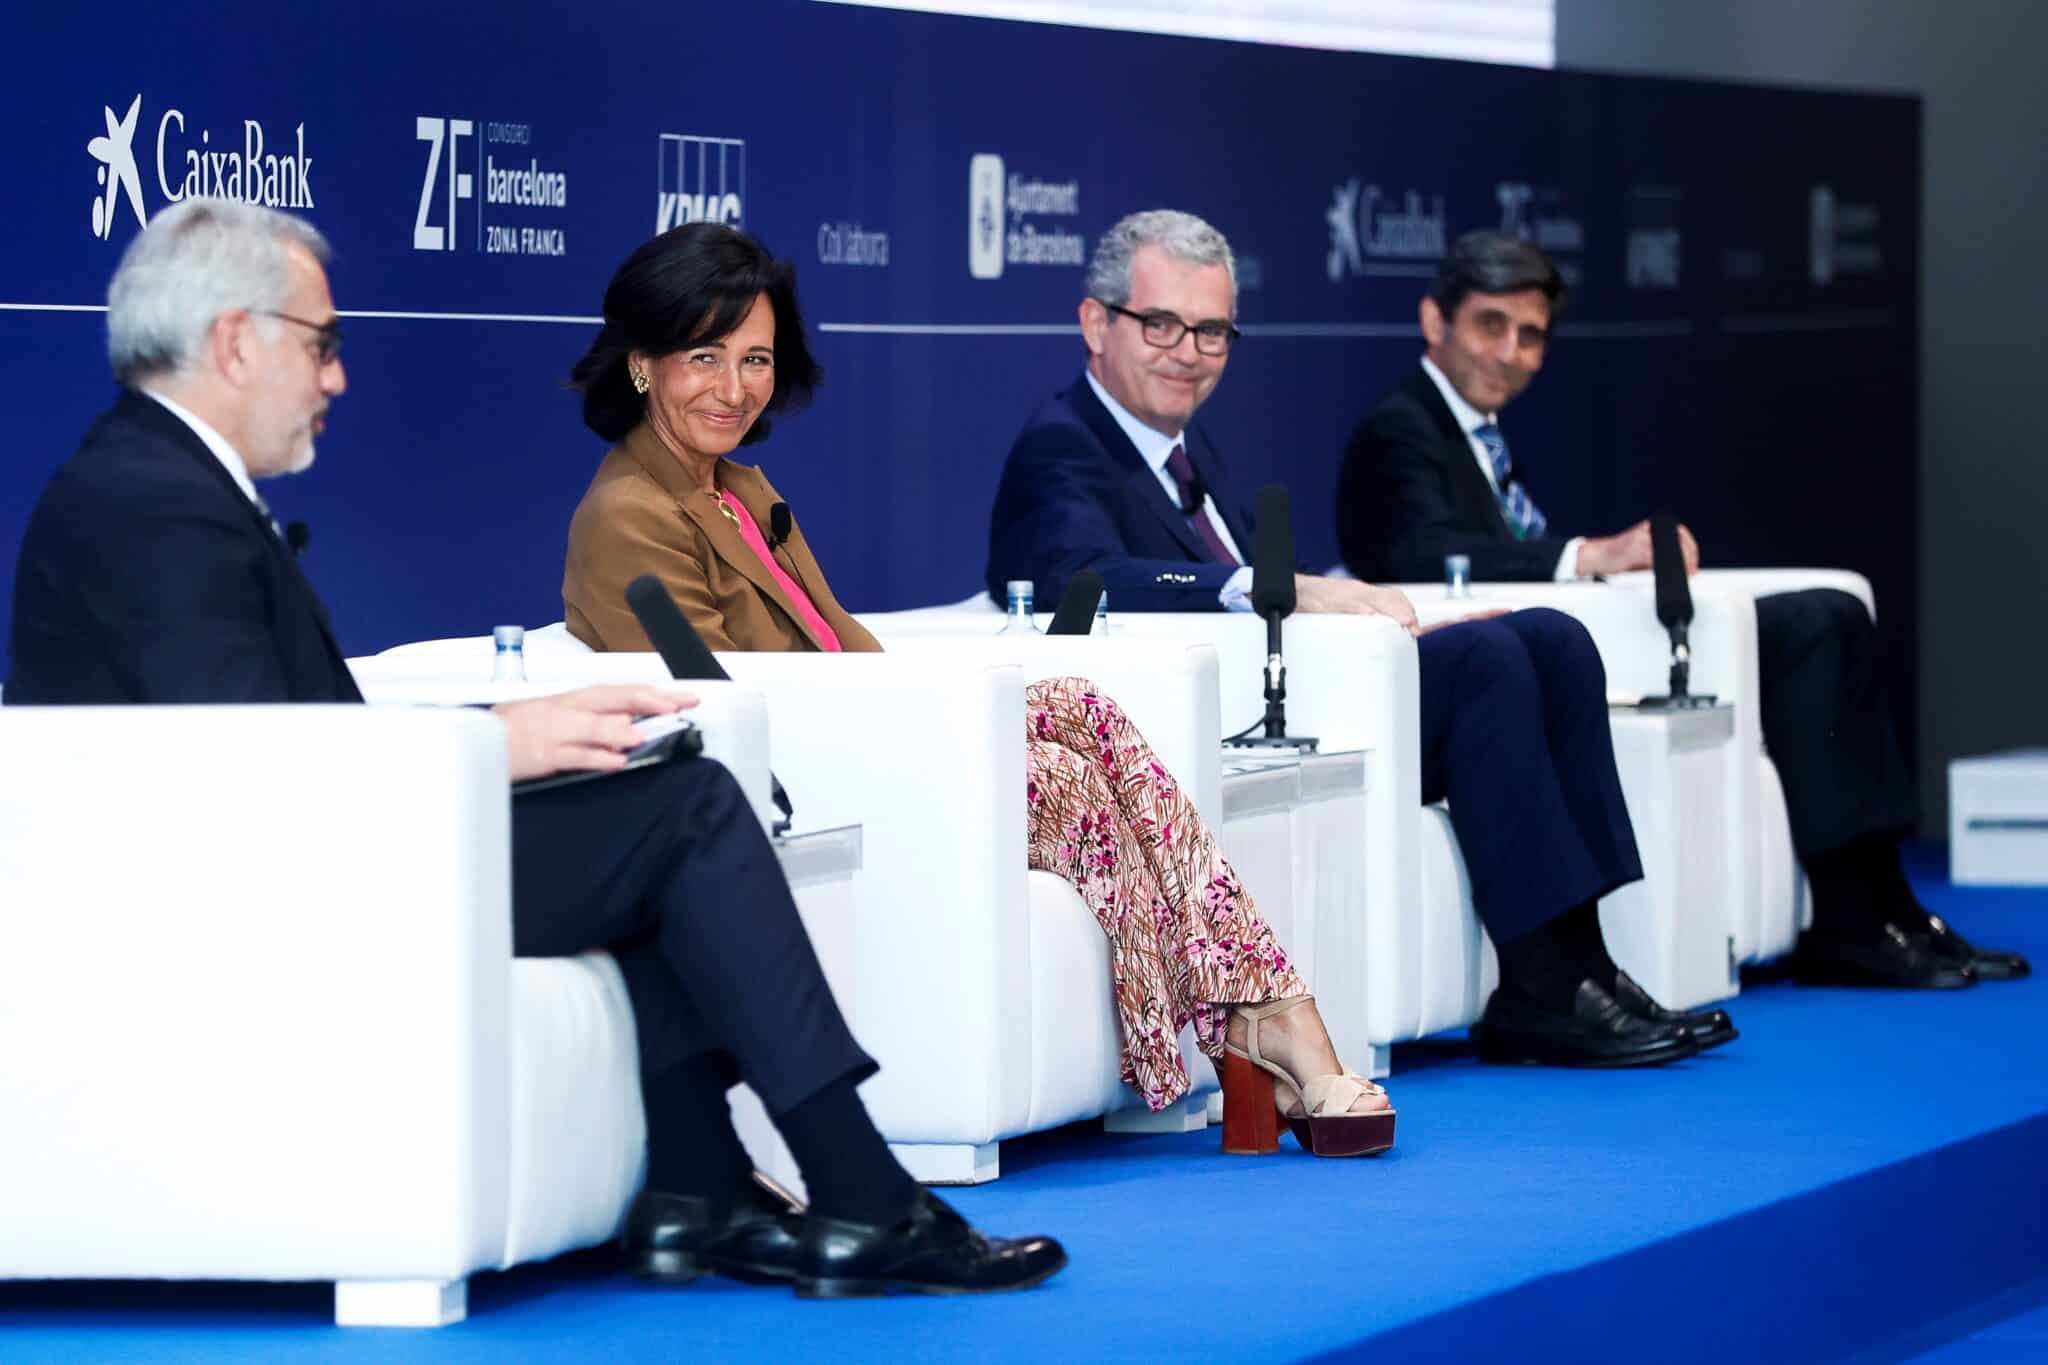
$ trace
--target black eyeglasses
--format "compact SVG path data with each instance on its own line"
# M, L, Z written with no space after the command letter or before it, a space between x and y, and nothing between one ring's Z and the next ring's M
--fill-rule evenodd
M323 365L331 363L338 358L343 342L342 328L339 318L320 324L277 310L258 310L262 315L283 320L308 329L317 335L316 354L319 363Z
M1226 355L1232 344L1242 333L1226 320L1210 320L1191 325L1170 311L1139 312L1102 300L1098 300L1108 311L1139 321L1144 342L1162 349L1170 349L1178 345L1186 334L1193 331L1197 353L1214 356Z

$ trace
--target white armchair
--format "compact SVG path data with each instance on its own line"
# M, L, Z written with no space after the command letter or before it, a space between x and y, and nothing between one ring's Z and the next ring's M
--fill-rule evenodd
M896 640L884 655L720 654L735 681L764 697L772 728L774 768L793 798L799 829L856 823L863 827L863 868L858 883L852 1018L856 1034L883 1068L862 1090L876 1121L914 1176L939 1183L977 1182L999 1174L999 1143L1008 1137L1124 1109L1138 1101L1119 1078L1119 1033L1108 995L1108 947L1092 917L1066 882L1025 865L1024 682L1058 673L1086 672L1124 704L1207 815L1220 809L1214 653L1198 646L1171 653L1077 640L1028 651L988 638L962 650L942 652ZM488 667L488 641L459 639L404 647L352 665L371 698L420 699L478 686L448 677L449 663L480 679ZM528 687L554 689L590 682L666 678L666 670L652 654L590 654L550 629L528 633ZM1193 1110L1215 1086L1213 1069L1184 1041L1183 1054L1197 1083Z
M597 1242L612 1234L639 1181L645 1149L633 1029L616 969L604 955L516 964L510 955L509 812L502 726L475 711L355 707L97 707L0 711L0 1086L0 1277L335 1280L339 1322L434 1326L465 1315L467 1275ZM734 763L765 773L765 720L758 700L730 688L703 716Z

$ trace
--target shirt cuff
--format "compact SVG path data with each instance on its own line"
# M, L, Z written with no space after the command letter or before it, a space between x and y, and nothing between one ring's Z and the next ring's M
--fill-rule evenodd
M1239 567L1225 583L1219 594L1219 601L1225 610L1237 612L1249 612L1253 610L1250 598L1253 579L1253 569L1249 566Z
M1553 581L1563 583L1578 581L1581 576L1577 571L1577 563L1579 550L1585 539L1584 537L1573 537L1566 542L1554 572Z

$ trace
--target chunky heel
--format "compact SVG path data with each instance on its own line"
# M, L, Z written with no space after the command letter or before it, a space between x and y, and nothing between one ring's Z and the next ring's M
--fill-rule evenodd
M1226 1049L1223 1061L1223 1081L1224 1104L1222 1149L1225 1154L1263 1155L1278 1151L1280 1116L1275 1104L1272 1075L1255 1064L1247 1057Z
M1391 1105L1363 1113L1350 1112L1357 1099L1385 1094L1368 1079L1347 1072L1315 1076L1303 1082L1262 1054L1259 1037L1261 1021L1308 1003L1306 995L1237 1008L1247 1027L1244 1047L1226 1041L1223 1052L1224 1126L1223 1151L1235 1154L1265 1154L1277 1149L1279 1120L1284 1119L1303 1147L1317 1157L1347 1157L1378 1154L1392 1148L1396 1116Z

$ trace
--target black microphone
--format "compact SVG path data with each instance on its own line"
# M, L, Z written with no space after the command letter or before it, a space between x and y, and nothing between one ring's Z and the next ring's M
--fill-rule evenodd
M770 533L767 544L771 551L783 545L790 537L793 527L793 520L788 504L782 501L776 501L769 510Z
M1650 519L1656 615L1669 634L1671 649L1669 692L1666 696L1644 698L1640 705L1648 709L1686 709L1712 706L1714 696L1694 696L1689 689L1690 652L1688 631L1695 613L1675 514L1660 511Z
M1694 614L1679 536L1677 519L1672 513L1662 512L1650 519L1657 618L1669 629L1678 630L1689 626Z
M284 531L284 538L295 558L303 555L310 541L310 533L307 524L302 521L295 520L286 524Z
M1288 495L1283 485L1271 484L1261 490L1255 536L1251 598L1253 610L1270 620L1276 613L1282 617L1292 614L1297 607L1296 566Z
M1265 714L1256 729L1264 731L1260 737L1236 736L1228 742L1247 747L1297 747L1313 751L1318 743L1312 738L1286 736L1286 673L1282 643L1282 620L1297 609L1296 566L1289 500L1285 487L1271 483L1260 492L1252 568L1251 606L1267 623L1267 657L1264 673Z
M630 583L624 598L675 680L729 680L729 676L674 602L668 591L654 575L642 575ZM793 805L778 779L771 772L772 798L783 818L774 826L777 833L787 832L793 816Z
M1069 582L1046 633L1050 636L1085 636L1092 628L1096 606L1104 590L1103 578L1096 571L1083 569L1077 572Z

